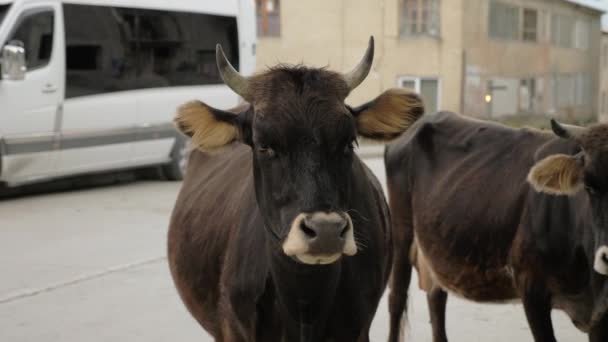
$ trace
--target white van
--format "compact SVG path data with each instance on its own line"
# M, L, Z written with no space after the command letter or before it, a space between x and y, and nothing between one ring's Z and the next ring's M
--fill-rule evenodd
M244 74L251 74L255 67L255 5L251 0L0 0L0 183L12 186L50 178L100 171L159 165L170 179L181 179L185 155L184 139L173 129L172 120L177 105L192 99L203 98L215 107L226 108L238 104L238 98L223 85L215 64L215 45L220 42L231 62Z

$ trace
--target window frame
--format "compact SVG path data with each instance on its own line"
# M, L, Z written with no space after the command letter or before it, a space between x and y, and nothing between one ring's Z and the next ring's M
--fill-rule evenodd
M26 69L26 73L43 69L49 67L54 57L54 52L56 43L57 27L57 13L56 8L50 5L37 5L32 7L27 8L20 13L18 18L14 22L7 36L7 40L3 43L2 47L7 44L11 41L11 38L19 28L23 21L30 16L46 12L51 12L53 16L52 29L52 38L50 55L47 63L31 68L28 66ZM28 52L26 48L25 52L26 54L26 65L27 63L27 54Z
M608 66L608 43L604 42L602 44L602 67L605 68Z
M280 0L255 0L255 8L256 28L258 28L260 18L266 22L261 23L261 28L256 31L257 38L280 38L282 31L281 11L282 5ZM278 22L278 32L270 32L268 24L268 20L269 14L265 6L268 1L271 1L275 3L276 8L271 15L276 15Z
M513 4L502 1L496 0L491 0L488 2L487 21L487 37L492 40L504 41L513 42L530 42L522 40L523 34L523 7L516 4ZM492 6L494 5L504 6L505 8L509 7L516 10L517 17L516 20L516 24L514 25L516 32L510 37L502 36L493 32L491 23L492 21ZM537 11L537 19L538 17L538 9Z
M398 35L399 39L406 39L414 37L430 37L440 39L442 34L441 27L441 0L399 0L397 13L398 19ZM407 33L402 30L404 24L409 25L410 13L406 8L406 5L408 1L416 2L416 21L415 19L416 32L407 31ZM427 1L431 8L429 12L426 21L422 19L425 17L423 15ZM430 27L435 17L436 19L436 33L430 33ZM436 13L432 12L433 2L436 2Z
M403 82L414 82L415 86L413 90L417 93L421 95L421 87L422 81L437 81L437 90L436 107L437 107L435 112L440 110L441 106L442 92L442 82L441 77L437 76L418 76L404 75L397 77L397 87L402 88L406 88L403 86Z
M572 47L577 49L584 50L588 50L590 46L591 25L581 18L575 19L573 37Z
M541 19L540 10L536 8L528 7L521 7L521 22L520 26L521 34L520 41L527 43L540 43L540 35ZM527 32L526 27L526 11L532 11L535 13L536 23L535 21L534 33L535 35L534 40L526 39L525 37Z

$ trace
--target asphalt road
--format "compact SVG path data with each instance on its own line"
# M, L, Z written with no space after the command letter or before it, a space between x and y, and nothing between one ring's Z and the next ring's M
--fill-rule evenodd
M180 302L169 275L165 254L166 231L170 212L179 188L180 183L139 181L110 186L0 200L0 342L46 342L159 341L213 341L193 320ZM484 305L460 300L452 296L448 303L448 335L452 341L510 341L533 341L520 304ZM432 341L424 293L417 289L415 278L411 286L410 321L406 341ZM575 329L563 313L554 312L554 324L560 341L585 341L586 337ZM372 341L386 341L388 333L387 305L383 300L371 331ZM368 163L384 182L383 166L381 159L367 159Z

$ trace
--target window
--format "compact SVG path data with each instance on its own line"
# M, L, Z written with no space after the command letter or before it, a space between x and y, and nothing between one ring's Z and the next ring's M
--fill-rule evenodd
M8 11L8 10L10 7L10 5L6 4L8 5L0 5L0 25L2 22L4 17Z
M575 104L578 106L586 106L590 104L592 96L591 91L591 82L590 75L586 73L579 73L575 75Z
M572 17L564 15L558 14L553 14L551 18L551 28L552 38L551 40L553 44L561 47L568 48L573 47L573 39L575 27L575 21Z
M280 36L280 0L256 0L257 33L259 37L276 37Z
M558 76L558 85L557 83L558 91L558 105L562 107L574 105L575 94L574 83L574 77L571 75L565 74Z
M589 47L590 33L590 26L588 22L581 20L577 20L575 26L575 36L574 47L581 49L586 49Z
M525 41L529 41L536 42L538 39L538 14L537 10L531 9L523 9L523 28L522 33L523 31L522 39Z
M217 69L215 57L215 47L217 43L221 44L224 51L234 67L238 69L239 65L238 56L238 36L235 18L202 14L157 11L153 10L138 10L139 23L137 40L138 48L138 60L137 73L140 87L175 86L206 84L221 84L222 80Z
M434 113L438 111L439 107L439 83L438 79L434 78L403 77L398 80L398 86L411 89L421 95L423 99L426 113Z
M16 41L22 42L25 49L26 61L27 70L30 70L46 66L50 62L53 44L54 18L54 14L52 9L46 9L44 10L37 10L28 14L21 18L16 29L10 36L7 42Z
M208 84L222 84L215 62L215 44L220 43L232 64L238 69L238 37L235 18L202 14L81 5L65 4L64 9L66 40L66 98L145 88Z
M519 35L519 7L513 6L496 1L492 1L490 4L489 27L489 35L493 38L517 40Z
M577 73L575 74L561 74L553 75L553 80L552 85L555 96L553 100L553 107L565 107L580 106L589 107L593 96L592 91L592 86L590 74L586 73Z
M536 91L537 87L535 78L528 78L520 80L519 106L519 110L522 111L531 112L535 110L535 105Z
M439 0L401 0L400 19L400 36L424 35L439 36L440 34L440 7Z

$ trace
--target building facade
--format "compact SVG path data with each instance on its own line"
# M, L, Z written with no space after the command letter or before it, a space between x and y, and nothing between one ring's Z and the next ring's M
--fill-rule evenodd
M376 46L375 62L370 77L347 99L349 103L355 104L368 100L382 91L395 86L410 87L421 93L429 111L448 110L478 117L499 118L515 114L548 114L574 121L587 121L597 117L600 98L601 8L592 4L593 0L318 0L297 1L258 0L258 71L280 62L328 66L335 70L347 71L357 63L365 48L370 35L375 36Z
M601 50L601 54L600 77L598 109L599 113L599 120L602 122L608 122L608 19L605 14L602 27Z

